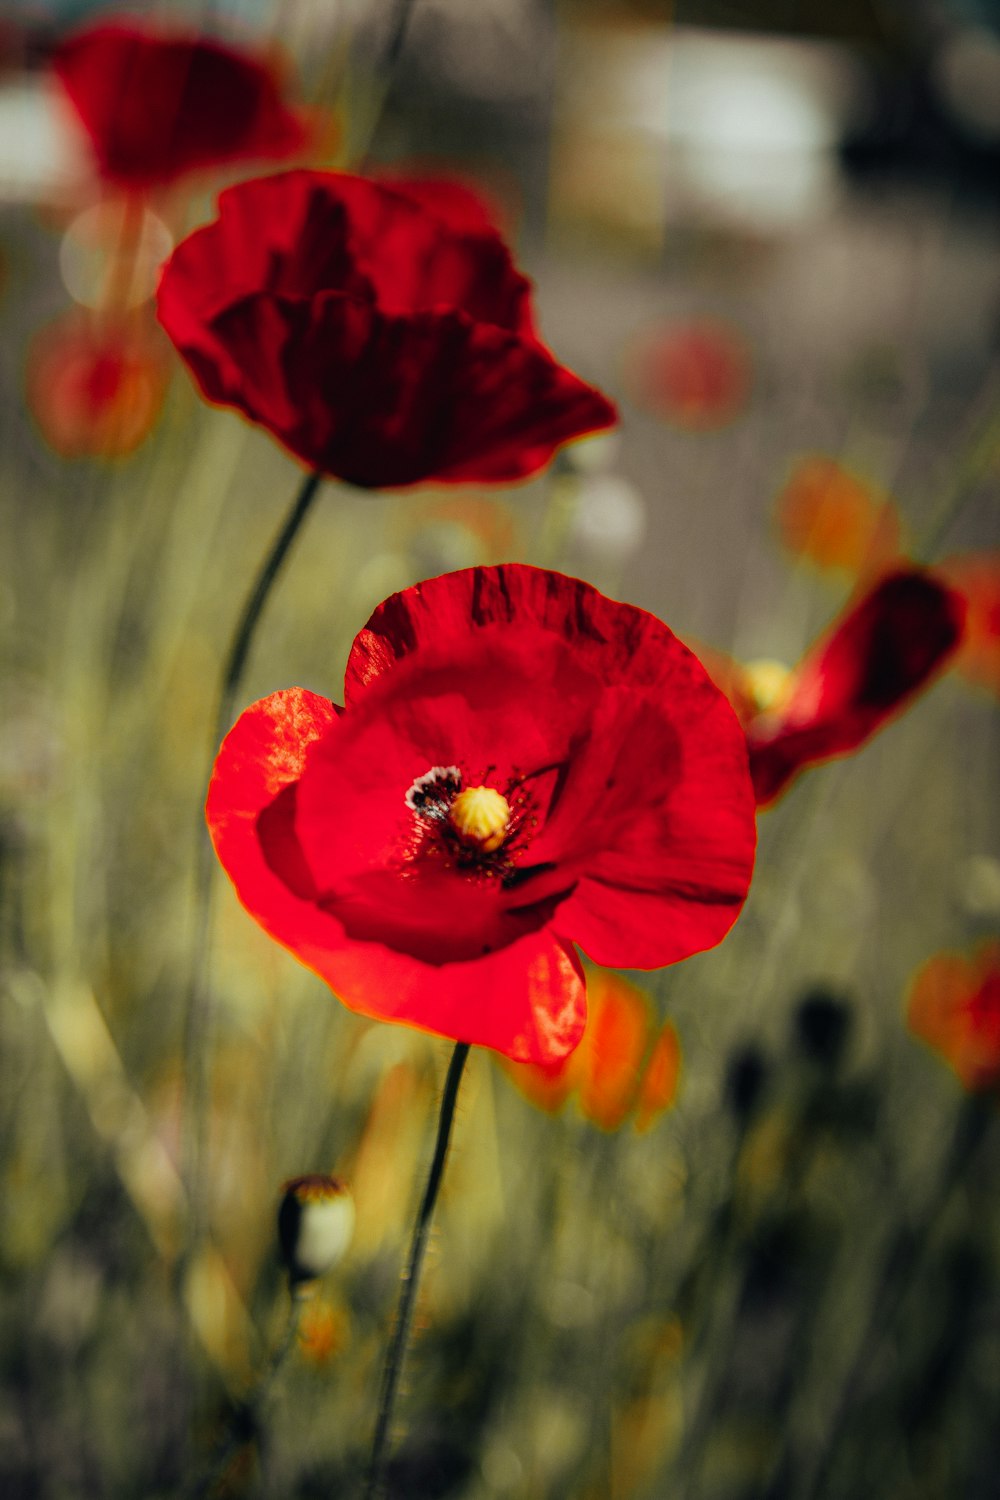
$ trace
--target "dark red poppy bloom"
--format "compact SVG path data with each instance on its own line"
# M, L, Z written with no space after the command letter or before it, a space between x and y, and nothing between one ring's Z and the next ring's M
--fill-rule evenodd
M757 714L747 725L751 771L759 805L771 802L803 767L856 750L886 723L946 664L962 637L965 607L960 595L918 568L903 568L885 576L841 617L797 666L790 694L776 712Z
M401 486L427 481L508 482L543 468L562 442L613 424L616 411L605 397L562 367L537 339L532 319L529 282L515 270L501 238L490 231L456 232L440 217L390 187L348 175L297 171L239 184L220 195L218 220L195 232L177 248L164 271L158 295L160 319L209 400L233 406L271 431L288 449L315 468L365 487Z
M165 30L146 23L107 23L92 26L62 41L53 58L54 69L90 139L101 176L124 189L144 189L168 183L189 172L235 161L285 158L302 149L309 135L301 118L282 101L279 81L273 69L251 56L196 34Z
M387 599L356 639L347 665L344 710L301 688L278 692L247 709L223 744L210 787L206 812L217 852L243 903L262 926L312 968L356 1011L487 1046L524 1061L555 1061L577 1045L585 1020L584 981L574 942L597 963L646 969L672 963L718 943L735 920L747 892L755 845L754 806L743 735L730 707L692 655L658 619L634 607L613 602L585 583L525 566L468 569L423 583Z

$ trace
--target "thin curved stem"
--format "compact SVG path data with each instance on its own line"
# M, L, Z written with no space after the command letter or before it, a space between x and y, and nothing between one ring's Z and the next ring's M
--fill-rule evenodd
M415 1222L407 1264L404 1273L393 1333L383 1370L376 1426L362 1500L379 1500L383 1493L384 1467L388 1434L402 1369L428 1232L445 1166L453 1117L463 1070L469 1051L469 1043L456 1043L451 1058L443 1092L436 1143L427 1182Z
M199 1240L202 1229L202 1144L207 1101L208 1060L206 1043L209 1030L211 1003L207 982L208 951L214 905L213 885L214 861L210 842L200 817L194 887L195 921L183 1042L184 1074L188 1097L185 1115L184 1162L189 1201L188 1253ZM317 493L323 475L314 471L302 482L281 529L263 561L234 630L222 675L211 746L212 761L232 720L235 701L257 625L277 577Z
M217 710L213 754L230 726L235 697L247 659L255 630L265 604L295 538L311 506L323 477L318 470L305 477L281 529L263 563L246 601L230 646Z

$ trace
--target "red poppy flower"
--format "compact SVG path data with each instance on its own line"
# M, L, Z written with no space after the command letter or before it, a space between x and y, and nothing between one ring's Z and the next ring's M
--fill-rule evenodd
M630 388L637 403L657 416L687 429L704 430L721 427L730 422L746 404L751 384L751 359L746 345L739 333L721 322L705 321L665 326L643 336L627 358Z
M759 806L772 802L802 768L857 750L902 708L947 662L962 638L965 606L961 597L927 572L909 566L882 577L859 601L853 602L818 643L812 647L781 688L773 662L744 668L714 653L705 653L709 673L733 704L747 734L751 772Z
M521 1092L536 1106L554 1114L575 1092L583 1116L604 1130L618 1130L634 1109L636 1129L644 1130L674 1101L680 1065L680 1049L676 1032L670 1022L659 1028L651 1001L642 991L615 973L585 968L588 990L588 1015L580 1045L567 1057L551 1063L505 1062L505 1071Z
M286 157L302 149L308 135L300 118L282 102L278 80L273 70L255 58L198 35L160 29L145 23L107 23L92 26L62 41L53 58L54 70L90 138L101 176L123 188L144 189L167 183L191 171L234 161Z
M929 960L917 971L909 991L907 1012L910 1029L946 1059L968 1092L986 1092L1000 1090L1000 943L991 940L981 945L969 958L959 953L940 953Z
M46 327L34 340L28 358L26 378L28 404L46 441L62 457L123 457L134 451L152 431L162 406L168 378L167 347L155 327L146 331L133 324L101 323L75 313Z
M789 696L777 713L759 715L748 732L751 770L759 804L772 801L803 766L848 753L860 747L909 701L943 667L961 640L965 611L961 597L928 574L913 567L886 574L860 601L853 604L797 667Z
M382 603L354 643L345 677L346 710L300 688L273 694L245 711L223 744L209 791L207 815L218 855L249 912L358 1011L490 1047L522 1061L553 1061L573 1050L585 1024L584 980L573 942L601 964L644 968L673 963L719 942L736 918L748 888L756 839L744 738L729 706L695 659L657 619L634 607L609 601L586 583L524 566L468 569L417 585Z
M305 463L364 487L401 486L428 480L502 482L523 478L544 466L562 442L614 423L616 411L604 397L559 365L534 334L529 283L514 268L500 237L490 232L456 233L433 213L386 186L346 175L297 171L239 184L220 195L218 221L198 230L179 246L165 268L159 291L159 317L209 400L235 407L266 427Z

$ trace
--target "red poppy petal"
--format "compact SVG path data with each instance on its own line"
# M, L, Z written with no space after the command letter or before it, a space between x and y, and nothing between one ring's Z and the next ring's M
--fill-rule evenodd
M961 597L918 568L888 574L840 619L798 667L796 687L776 722L763 718L749 733L750 765L759 806L772 801L803 766L854 751L879 729L945 664L961 640L965 610Z
M580 881L552 918L554 929L571 936L595 962L614 967L655 968L678 961L717 944L731 928L743 905L753 867L756 842L753 795L747 769L745 738L728 703L706 679L697 679L681 657L674 685L664 687L662 700L645 699L638 709L612 693L605 696L606 725L595 718L594 744L618 732L618 753L603 777L605 792L596 776L589 796L581 783L573 789L583 837L592 839L590 851L580 859ZM537 858L546 858L544 838L535 848ZM552 838L562 833L554 820Z
M476 321L532 336L531 283L515 269L506 246L496 232L456 233L400 190L352 175L295 170L237 184L219 195L218 219L193 232L175 251L164 277L182 277L184 300L205 319L251 293L310 299L331 290L374 298L386 315L401 316L448 307L460 309Z
M963 676L1000 696L1000 551L956 555L944 560L935 571L965 599L967 607L966 630L954 663Z
M588 583L555 572L518 564L466 569L426 580L389 597L380 604L353 643L345 675L345 701L352 704L360 691L402 657L425 647L439 648L446 641L463 642L476 630L495 625L507 627L514 621L549 632L570 644L578 661L608 682L626 680L638 686L652 686L677 672L677 661L683 660L699 678L704 676L698 663L661 621L644 610L609 599Z
M448 310L399 318L385 316L376 305L331 292L308 303L261 295L238 301L205 324L185 312L176 318L167 275L161 286L160 317L210 400L236 406L252 419L262 422L305 462L363 487L403 486L428 480L502 482L523 478L544 466L564 441L615 423L615 408L598 392L564 369L539 345Z
M301 149L308 135L300 119L282 103L275 74L258 60L203 37L126 24L94 25L61 43L52 64L92 141L102 176L128 187L146 187L170 181L188 171L240 159L288 156Z
M523 1061L555 1061L575 1047L585 1022L583 973L571 948L547 933L533 934L486 958L444 965L430 964L375 942L351 942L336 918L316 904L316 885L295 833L294 791L311 747L337 728L338 712L326 699L294 688L253 704L239 719L220 750L208 796L207 815L216 850L245 907L267 931L328 982L345 1004L363 1013L494 1048Z

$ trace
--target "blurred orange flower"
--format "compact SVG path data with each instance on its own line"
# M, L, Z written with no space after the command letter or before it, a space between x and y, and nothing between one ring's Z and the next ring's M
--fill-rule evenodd
M313 1364L323 1365L343 1349L349 1340L350 1330L348 1317L344 1309L322 1298L315 1298L306 1303L302 1311L298 1335L300 1349L303 1357Z
M63 458L112 458L130 455L149 435L161 410L169 375L165 348L156 332L148 332L131 323L103 323L75 311L42 329L29 348L26 372L26 396L29 407L46 442Z
M639 406L678 426L695 430L714 429L728 424L746 404L752 380L751 360L748 346L739 332L721 321L701 320L687 323L668 324L641 336L627 355L626 376L631 397Z
M936 570L954 588L965 597L967 608L965 633L954 664L965 677L1000 696L1000 552L957 555L944 560Z
M838 569L856 575L881 569L899 556L902 546L902 524L896 507L886 494L830 457L815 453L798 461L776 501L776 519L785 549L825 569Z
M618 1130L633 1111L636 1130L645 1131L675 1100L680 1068L680 1045L675 1029L669 1021L660 1028L651 1002L645 993L614 972L587 967L588 1018L583 1037L576 1049L562 1062L554 1064L522 1064L502 1059L503 1069L531 1103L550 1113L558 1112L573 1093L584 1116L605 1131Z
M941 1055L952 1068L968 1092L988 1092L1000 1089L1000 941L992 940L981 944L969 958L954 952L939 953L923 964L912 980L907 1001L907 1019L911 1031Z

